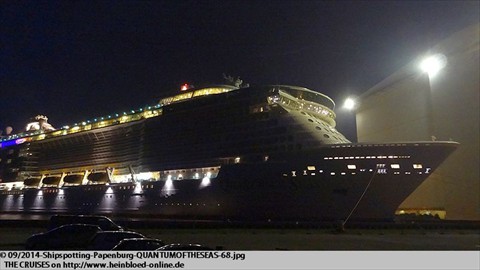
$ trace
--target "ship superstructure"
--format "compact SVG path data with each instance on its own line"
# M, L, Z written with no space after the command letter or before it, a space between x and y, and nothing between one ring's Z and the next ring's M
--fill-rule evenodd
M456 143L446 142L352 143L335 129L334 101L322 94L302 87L278 85L241 88L226 85L197 89L187 89L174 96L161 99L156 105L82 122L55 130L38 130L8 137L0 142L2 187L0 203L3 212L46 212L111 213L149 215L182 218L333 220L343 219L353 212L352 219L391 219L398 205L457 147Z

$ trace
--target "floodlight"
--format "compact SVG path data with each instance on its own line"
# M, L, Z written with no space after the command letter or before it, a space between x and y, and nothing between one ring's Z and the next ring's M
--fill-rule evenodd
M428 73L429 77L431 78L435 76L440 70L446 66L447 62L445 55L441 54L435 54L437 55L433 55L426 58L420 63L420 67L422 71Z
M350 97L346 99L344 103L343 108L347 110L353 110L355 107L356 103L354 99Z

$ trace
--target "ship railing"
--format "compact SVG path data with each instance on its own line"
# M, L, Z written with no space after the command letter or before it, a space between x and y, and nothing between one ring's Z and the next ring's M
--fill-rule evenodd
M327 106L317 102L292 96L287 92L280 90L279 92L280 96L290 100L291 101L293 101L292 105L295 105L297 109L298 108L318 113L331 118L334 119L336 116L332 109L331 109Z
M324 106L333 111L335 107L335 102L329 97L321 93L302 87L283 85L277 85L273 86L278 90L288 94L293 97L302 100L307 100Z
M226 85L222 85L218 86L210 87L198 89L194 91L183 93L173 96L164 98L159 101L160 106L167 105L173 103L182 102L192 98L210 95L222 94L234 90L238 89L237 87Z
M274 104L278 104L283 107L293 110L299 110L307 112L312 114L321 119L330 125L335 126L335 120L334 120L336 116L334 112L327 107L321 104L310 101L297 98L292 96L287 93L280 90L278 95L269 96L267 100L270 105Z
M36 141L54 137L62 136L79 132L91 130L115 125L119 124L128 123L162 115L162 110L159 105L144 109L134 110L130 113L116 114L113 117L111 116L97 118L74 124L74 126L64 126L58 129L50 131L41 130L30 132L24 132L11 135L0 139L0 148L20 144L31 141Z

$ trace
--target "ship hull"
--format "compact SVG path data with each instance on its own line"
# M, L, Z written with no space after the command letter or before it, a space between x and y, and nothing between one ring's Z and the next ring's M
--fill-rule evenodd
M415 190L443 161L456 147L456 143L430 142L432 143L407 143L374 145L360 144L348 144L327 146L314 151L275 157L275 161L222 165L217 177L212 179L186 179L174 181L145 181L134 183L126 183L95 185L84 185L55 188L41 188L4 191L0 191L0 209L6 213L40 213L49 214L60 213L105 214L200 220L205 219L251 221L328 221L349 219L354 220L388 220L393 219L395 211L405 198Z

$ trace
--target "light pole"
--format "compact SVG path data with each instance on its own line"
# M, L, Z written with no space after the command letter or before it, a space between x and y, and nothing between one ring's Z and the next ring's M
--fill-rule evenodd
M427 120L428 129L427 131L431 138L433 142L437 139L434 135L435 129L435 122L433 109L432 94L432 81L437 74L445 67L447 63L447 59L445 55L441 54L436 54L425 57L420 63L419 66L422 72L427 73L428 77L428 84L429 86L426 92Z
M355 110L357 109L358 105L357 98L353 96L348 96L344 101L340 111L339 110L336 117L345 118L341 121L339 121L340 125L347 131L348 135L345 135L353 142L354 142L358 141L357 134L356 123Z

